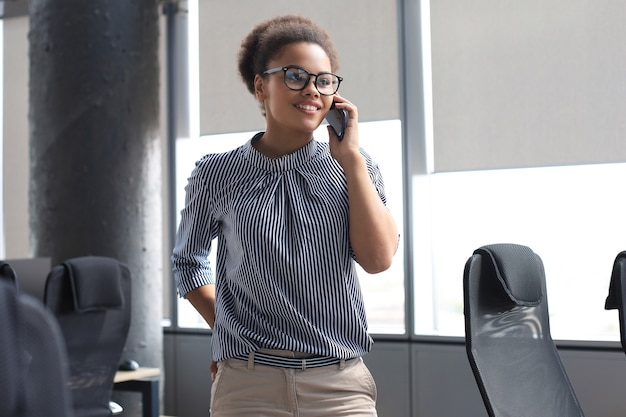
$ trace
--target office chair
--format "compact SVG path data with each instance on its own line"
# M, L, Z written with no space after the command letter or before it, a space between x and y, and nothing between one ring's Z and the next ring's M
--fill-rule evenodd
M56 316L65 339L69 360L70 387L73 395L73 409L76 417L93 417L108 416L112 415L111 397L115 375L126 341L130 324L131 278L128 268L113 258L88 256L69 259L51 269L46 280L44 295L45 304Z
M67 360L64 341L57 322L38 300L31 296L19 292L14 284L5 280L0 281L0 416L23 417L72 417L71 395L67 385L68 377Z
M490 417L520 417L539 416L562 417L584 416L581 408L559 356L550 333L545 277L542 259L528 247L512 244L494 244L478 248L468 260L464 270L464 306L467 355L484 403Z
M626 300L626 251L621 251L616 257L614 261L611 278L610 279L609 292L605 304L605 310L617 309L619 314L620 332L621 343L623 351L626 353L626 312L624 308L624 303Z

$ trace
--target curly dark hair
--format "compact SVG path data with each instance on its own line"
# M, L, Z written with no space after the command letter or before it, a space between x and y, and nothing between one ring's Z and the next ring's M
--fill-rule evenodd
M329 57L332 71L336 72L338 68L338 55L328 34L319 26L310 19L296 15L284 15L267 20L255 26L248 36L242 42L238 59L238 67L240 76L250 93L255 94L254 81L255 75L263 73L269 61L279 55L284 47L290 44L301 42L315 43L321 47Z

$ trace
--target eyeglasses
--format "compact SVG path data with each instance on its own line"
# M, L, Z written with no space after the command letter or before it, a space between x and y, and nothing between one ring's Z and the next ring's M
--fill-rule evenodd
M267 70L262 73L266 75L272 74L280 71L284 72L283 82L290 89L296 91L302 91L308 84L311 77L315 77L315 87L320 94L330 96L336 93L343 78L329 72L322 72L318 74L314 74L310 73L304 69L296 66L287 66L283 67L279 67Z

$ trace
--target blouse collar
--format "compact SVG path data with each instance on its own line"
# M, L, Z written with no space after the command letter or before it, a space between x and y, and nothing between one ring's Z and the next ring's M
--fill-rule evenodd
M328 147L312 138L306 145L291 153L277 158L271 158L264 155L254 148L252 145L263 136L264 132L259 132L252 137L243 147L244 157L249 160L252 164L261 169L268 171L282 172L291 170L301 166L312 160L323 157L328 151Z

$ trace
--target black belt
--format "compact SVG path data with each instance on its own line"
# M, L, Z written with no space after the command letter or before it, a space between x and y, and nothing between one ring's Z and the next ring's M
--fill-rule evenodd
M339 358L326 356L315 356L307 358L294 358L272 355L260 352L252 352L248 355L237 355L232 358L247 361L251 360L256 364L278 367L292 369L297 369L304 370L308 368L315 368L340 364L343 360Z

